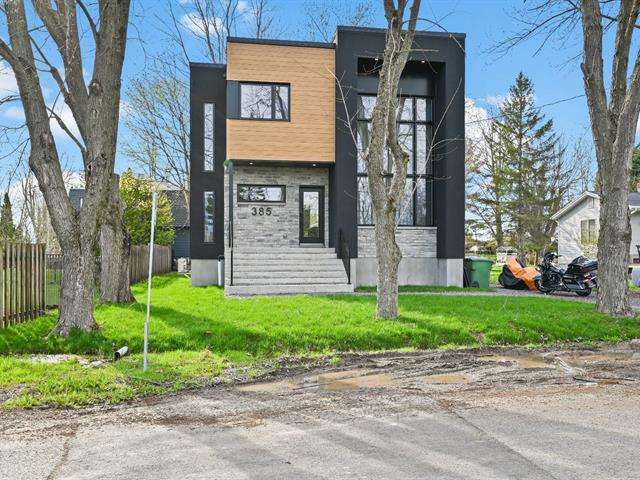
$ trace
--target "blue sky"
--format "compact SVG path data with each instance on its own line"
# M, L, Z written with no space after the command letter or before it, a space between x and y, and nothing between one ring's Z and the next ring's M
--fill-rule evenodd
M542 105L583 94L582 78L577 61L566 62L580 50L563 50L548 48L535 56L539 41L531 40L501 57L487 51L495 42L518 27L517 22L511 17L522 4L521 0L422 0L421 16L436 20L449 31L462 32L467 34L466 95L482 107L490 108L505 95L518 72L523 71L534 83L538 103ZM168 18L169 4L163 0L134 0L123 82L123 93L130 80L144 69L147 56L155 54L169 47L163 34L160 19ZM585 98L578 99L543 108L544 113L555 122L557 130L571 142L583 136L591 137ZM301 38L304 23L303 0L271 0L274 12L279 19L280 38ZM78 155L71 141L60 132L56 136L60 148L72 168L79 168ZM20 106L0 108L0 120L4 123L20 118ZM186 36L192 61L202 61L197 40L187 32ZM382 0L372 0L378 6L373 26L384 27ZM129 165L128 159L119 152L116 170L121 171ZM173 0L178 15L188 6L189 0ZM0 72L0 87L11 82L8 77ZM350 0L325 0L336 5L341 5ZM121 127L120 136L126 140L127 131ZM241 25L237 33L238 37L245 34ZM434 29L422 22L421 29ZM6 185L0 180L0 189Z

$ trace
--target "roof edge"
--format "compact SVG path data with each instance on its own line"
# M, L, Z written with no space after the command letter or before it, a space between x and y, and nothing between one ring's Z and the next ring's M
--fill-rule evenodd
M557 220L584 200L588 197L599 199L599 195L593 192L587 190L571 201L551 216L551 220Z
M467 34L460 32L440 32L425 30L416 30L416 36L423 36L438 37L449 38L454 37L460 39L465 39ZM367 32L375 33L373 32L386 32L387 28L357 26L338 25L335 32L342 31Z
M257 44L263 45L286 46L295 47L318 48L335 49L335 44L333 43L306 41L270 39L259 39L244 37L227 37L227 43L234 43Z
M216 68L221 69L226 68L226 64L213 63L201 62L189 62L189 66L190 68L194 67L209 68Z

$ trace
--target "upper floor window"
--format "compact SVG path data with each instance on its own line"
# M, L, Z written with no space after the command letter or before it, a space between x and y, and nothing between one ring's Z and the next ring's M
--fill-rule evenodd
M286 84L274 84L240 83L241 118L247 119L288 120L290 120L290 87Z
M214 149L215 145L214 138L215 105L211 103L204 103L204 166L203 170L209 172L214 171Z

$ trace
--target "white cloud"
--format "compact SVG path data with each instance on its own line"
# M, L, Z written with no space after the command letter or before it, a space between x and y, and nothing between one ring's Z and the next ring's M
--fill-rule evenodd
M248 11L249 7L248 2L245 0L239 0L237 8L239 13L242 14Z
M53 110L55 113L74 136L79 139L79 131L72 113L68 106L64 103L58 103ZM25 114L22 105L11 105L1 110L1 114L4 118L21 123L25 121ZM50 120L50 124L52 133L56 139L66 141L70 138L56 118L52 116ZM48 104L48 108L52 108L52 106Z
M474 100L466 97L465 102L465 134L468 140L474 143L481 142L483 138L482 128L486 123L490 116L487 110L478 106Z
M195 35L202 35L208 26L209 31L222 28L222 20L219 18L209 18L205 20L201 18L195 11L182 15L180 22L185 29Z
M506 98L506 96L504 95L488 95L486 96L479 99L479 100L484 103L490 106L498 108L502 105Z
M16 79L12 69L5 61L0 61L0 97L8 95L13 95L18 94L18 88Z
M70 108L65 103L61 103L55 106L53 110L63 123L76 138L79 138L79 133L78 128ZM53 135L59 139L69 139L68 135L60 125L56 118L52 117L50 122Z

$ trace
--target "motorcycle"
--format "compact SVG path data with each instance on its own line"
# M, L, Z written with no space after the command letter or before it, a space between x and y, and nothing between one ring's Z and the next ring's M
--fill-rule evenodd
M574 292L579 296L585 297L590 295L593 288L597 288L597 273L598 265L597 261L588 259L582 256L575 258L565 269L554 263L554 260L560 257L555 253L551 252L544 255L543 259L539 265L539 270L540 274L534 278L535 285L538 290L543 293L551 293L555 291L561 291Z

